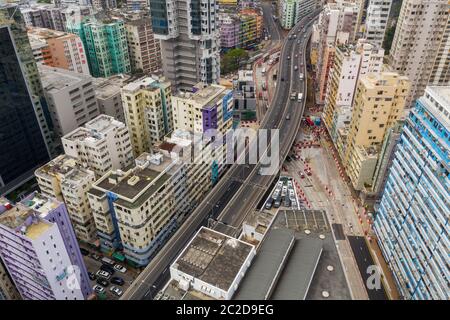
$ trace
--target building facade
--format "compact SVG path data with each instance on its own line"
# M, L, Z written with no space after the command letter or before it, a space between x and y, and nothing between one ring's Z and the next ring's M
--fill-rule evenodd
M84 127L80 127L69 133L61 138L65 154L74 158L81 165L95 172L98 177L102 176L112 169L123 169L133 164L132 148L129 136L128 130L125 124L116 120L112 117L105 115L99 115L98 117L86 123Z
M386 131L397 123L398 120L402 120L405 103L410 87L410 83L406 76L401 76L396 73L386 71L378 74L369 74L361 77L358 83L354 99L352 116L348 131L342 134L342 140L346 142L343 147L338 149L346 172L350 179L355 190L361 190L366 187L372 185L376 165L378 158L378 154L384 139Z
M52 121L55 133L60 137L65 135L95 118L100 114L95 95L95 88L91 76L55 67L40 65L39 71Z
M35 193L30 195L20 203L13 205L4 198L0 198L0 209L2 213L0 217L0 255L22 298L28 300L80 300L87 299L92 292L87 272L64 204L53 199L47 198Z
M196 0L192 2L184 0L150 0L150 8L153 31L156 38L161 40L161 52L164 74L176 89L190 91L200 81L207 84L218 83L220 76L220 34L218 22L218 2L214 0Z
M91 75L95 77L108 77L115 74L127 73L131 73L131 67L125 28L124 21L116 18L110 18L102 20L98 20L93 18L85 18L80 23L68 24L69 31L80 36L84 46L88 60L89 67Z
M450 275L447 267L449 235L448 223L450 216L449 193L450 169L450 143L449 139L450 117L450 87L427 87L424 95L416 101L416 106L409 114L404 126L400 141L397 147L381 201L375 216L374 229L385 259L393 272L399 289L404 299L420 300L425 299L449 300L448 280Z
M369 0L366 12L365 26L364 37L370 43L379 47L382 47L390 13L390 9L392 5L392 0Z
M60 155L35 171L35 176L42 194L49 197L54 198L65 203L69 216L77 238L86 243L92 243L95 239L95 232L96 230L92 214L87 197L87 192L91 186L96 180L94 172L79 165L74 158L64 155Z
M113 117L117 120L121 122L125 123L125 119L121 96L121 88L126 85L130 78L130 76L125 74L119 74L121 75L116 75L106 78L94 78L93 80L95 87L95 91L97 102L99 107L100 113Z
M412 106L414 100L422 96L433 72L437 56L442 54L440 51L442 43L448 43L448 38L444 39L444 35L448 36L448 18L450 7L448 0L434 0L430 1L418 0L407 0L402 2L402 6L389 56L389 63L393 69L403 75L405 75L411 80L411 90L407 100L407 104L408 108ZM440 65L448 70L449 66L447 63ZM442 52L448 58L448 48ZM437 74L445 73L436 68Z
M33 177L32 171L50 159L50 150L48 145L52 140L51 131L50 133L41 103L45 100L42 95L35 95L39 93L40 82L36 65L28 39L25 32L22 18L17 13L15 5L0 5L0 48L1 52L0 59L0 65L3 71L0 76L0 94L2 98L0 102L0 117L5 120L0 129L0 146L3 150L0 154L0 194L4 194L15 189ZM31 86L36 81L34 88Z
M165 135L173 130L172 108L171 101L172 97L171 84L163 77L154 76L152 77L145 77L129 83L123 87L121 91L124 110L126 121L129 131L135 157L137 157L144 152L150 152L151 148L162 142Z
M87 59L81 39L77 35L41 28L30 28L28 31L28 36L32 45L34 40L42 42L46 45L45 47L43 63L47 65L85 74L90 75Z

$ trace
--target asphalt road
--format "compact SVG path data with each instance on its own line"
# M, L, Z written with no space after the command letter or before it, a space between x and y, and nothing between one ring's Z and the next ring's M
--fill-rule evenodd
M370 266L374 266L376 265L370 253L368 248L364 237L358 236L348 236L349 241L355 258L362 278L366 286L366 290L368 294L370 300L388 300L383 284L382 280L380 278L380 289L372 289L367 287L367 279L371 276L371 272L368 271Z
M273 16L271 5L271 1L265 1L261 3L263 13L264 27L268 29L271 35L271 40L274 41L281 40L282 38L280 30L280 27L278 23L274 21Z
M170 265L176 258L201 225L205 225L210 218L224 222L216 227L236 226L238 231L245 216L255 207L258 201L264 194L277 174L270 176L262 176L256 175L260 164L251 164L243 165L233 164L206 198L190 215L124 294L121 299L152 299L168 278L168 269ZM283 162L296 136L304 108L305 98L302 103L289 100L290 91L303 92L306 98L306 83L301 83L298 76L299 71L294 71L294 65L298 65L299 70L306 75L305 60L306 42L302 35L302 43L298 44L295 40L285 41L283 46L277 87L272 104L261 124L261 128L280 128L280 164ZM290 33L298 33L297 26L307 23L302 20ZM294 59L295 53L299 53L299 59ZM311 32L310 24L308 27L308 38ZM286 120L286 114L290 114L290 120ZM270 32L276 33L275 29L269 28ZM300 67L300 62L304 63L304 67ZM287 56L291 56L291 60L287 60ZM285 82L280 82L283 77Z

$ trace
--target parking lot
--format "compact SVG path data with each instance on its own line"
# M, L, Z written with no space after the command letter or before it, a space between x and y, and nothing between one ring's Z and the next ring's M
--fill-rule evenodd
M137 277L138 273L135 269L131 268L125 263L117 262L117 264L121 265L127 269L125 273L122 273L116 270L109 280L107 280L108 284L107 286L103 286L105 291L106 300L116 300L120 297L110 291L111 287L115 286L124 292L130 285L134 280ZM88 250L90 255L83 255L84 262L88 271L89 272L95 275L99 270L102 265L101 259L105 256L97 251L92 250ZM111 279L115 277L123 279L124 283L123 285L119 285L111 283ZM97 280L100 277L96 276L96 279L90 281L91 283L91 287L98 285ZM94 255L98 255L98 260L94 259ZM96 295L100 298L102 296Z

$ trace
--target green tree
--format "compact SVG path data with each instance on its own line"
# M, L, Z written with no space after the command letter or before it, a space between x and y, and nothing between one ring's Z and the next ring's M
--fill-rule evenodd
M248 53L244 49L236 48L237 49L232 49L227 52L222 56L221 63L221 72L222 74L226 74L238 70L240 64L248 59Z

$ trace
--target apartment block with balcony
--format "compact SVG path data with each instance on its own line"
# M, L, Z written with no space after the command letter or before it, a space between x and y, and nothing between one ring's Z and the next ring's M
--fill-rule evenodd
M96 176L100 177L112 169L124 169L133 164L133 158L132 147L127 127L124 123L117 121L113 117L105 115L99 115L98 117L86 123L84 127L80 127L69 133L61 138L65 154L74 158L82 166L95 172Z
M376 209L374 228L383 255L393 273L402 297L407 300L450 300L450 294L448 287L450 272L448 268L450 240L448 224L450 217L450 139L450 87L446 86L437 87L430 86L425 89L425 94L417 100L404 125L400 140L397 146L380 204Z
M92 214L87 196L87 192L96 180L94 172L84 168L77 163L74 158L65 155L61 155L35 171L35 176L42 194L56 199L65 203L74 230L78 239L86 243L93 243L95 240L95 232L96 230Z
M50 199L35 193L25 198L21 203L13 204L4 198L0 198L0 256L16 287L23 299L30 300L80 300L87 299L92 292L86 268L65 208L64 204L54 199ZM69 281L77 285L69 285Z
M171 102L172 98L171 84L162 76L159 77L155 75L152 77L145 77L129 83L122 88L121 92L124 111L127 125L130 133L130 137L133 147L133 152L136 157L145 152L149 152L151 148L162 142L165 135L172 131L173 127L172 110Z
M402 4L392 45L389 55L389 63L394 71L406 76L411 80L411 90L407 100L407 107L410 108L413 104L414 100L423 95L425 88L431 80L435 84L440 83L433 77L438 77L442 74L448 73L449 66L448 61L436 64L438 56L444 56L448 58L448 47L445 49L445 43L448 43L448 26L450 6L448 0L404 0ZM443 43L445 50L441 51ZM448 71L440 70L438 66ZM441 82L440 85L446 84Z
M156 38L161 40L161 54L164 74L176 89L190 91L199 81L207 84L218 83L220 76L220 37L218 13L219 6L217 0L150 0L150 8L153 32Z
M364 34L364 38L368 40L370 43L379 47L382 47L388 22L390 11L392 4L392 0L369 0L367 5L365 27Z
M406 98L409 93L410 83L407 77L398 75L397 73L385 71L377 74L369 74L361 77L358 83L354 100L352 116L350 125L346 134L346 140L341 157L346 172L350 179L355 190L360 190L372 185L376 164L377 155L384 140L386 131L394 126L400 120L404 119L403 114Z

